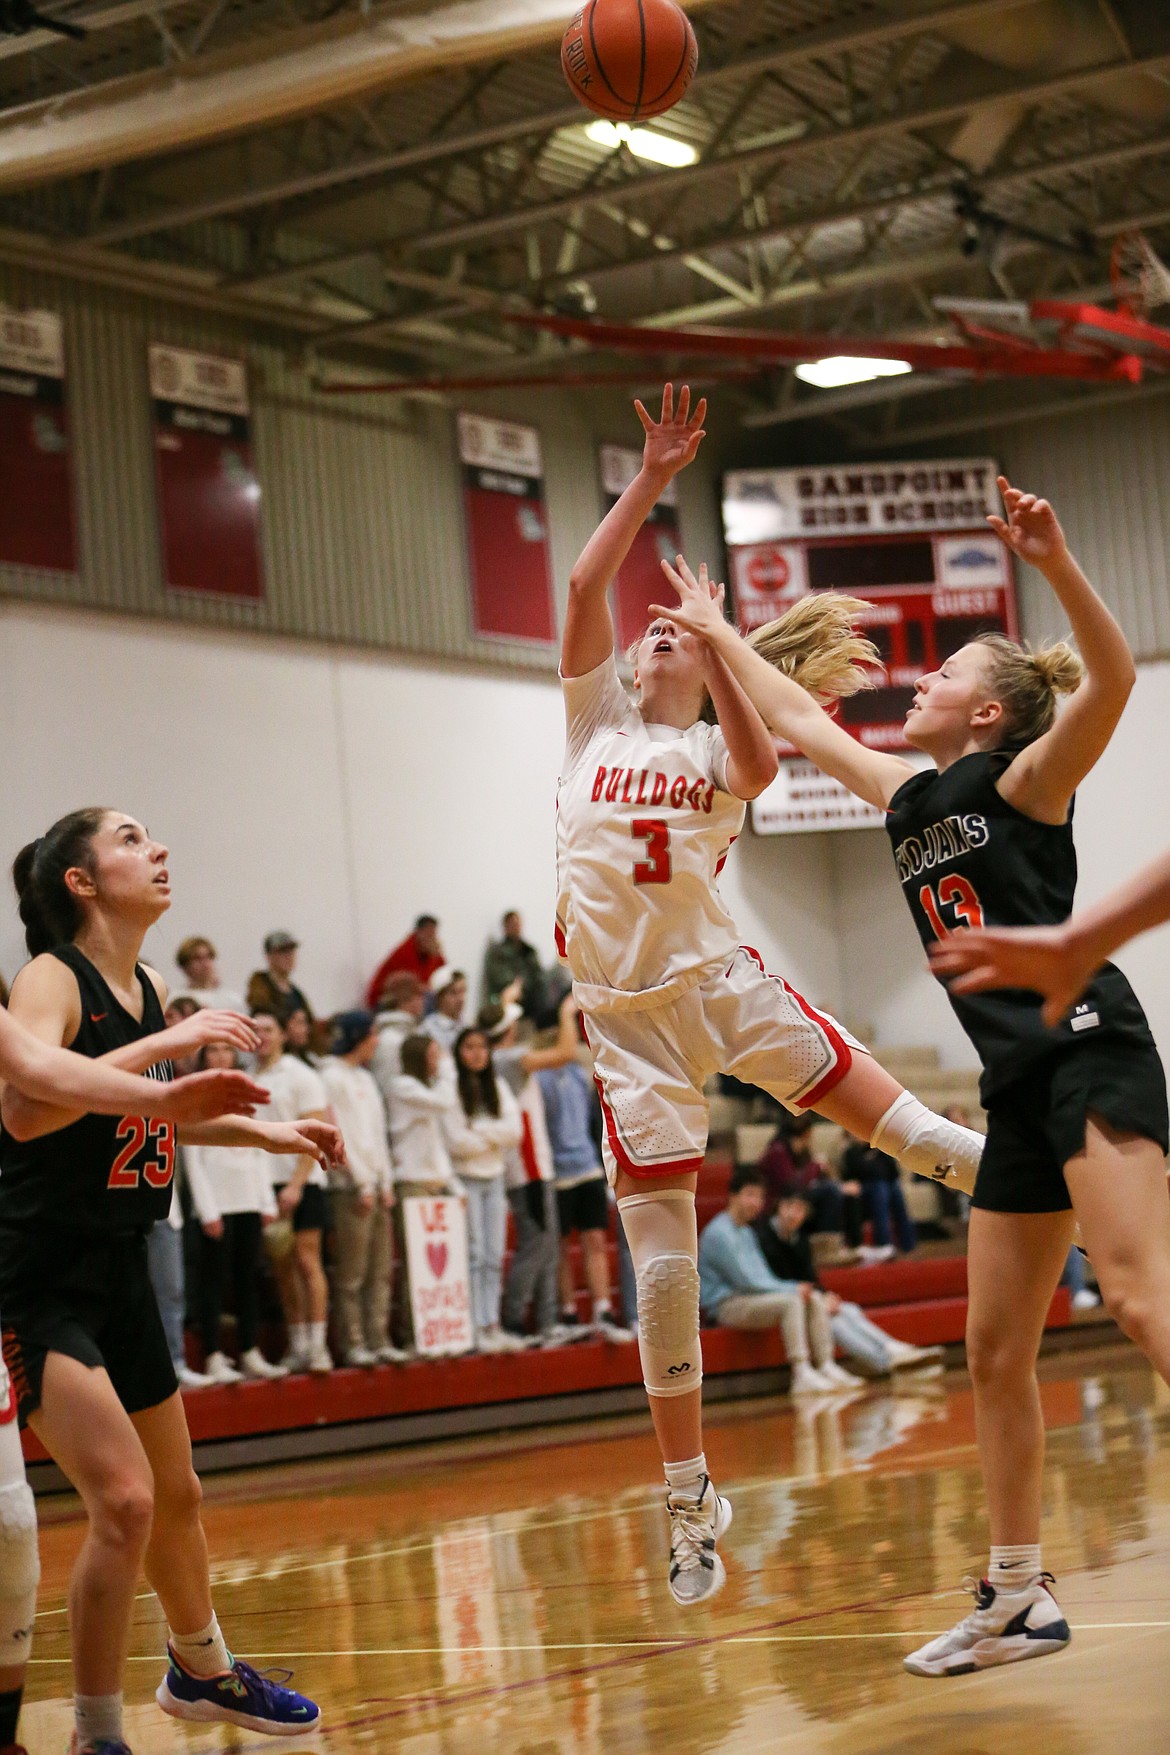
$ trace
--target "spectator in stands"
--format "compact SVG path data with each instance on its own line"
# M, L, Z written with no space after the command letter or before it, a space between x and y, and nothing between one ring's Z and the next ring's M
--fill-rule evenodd
M187 1364L185 1349L185 1328L187 1293L183 1240L184 1225L178 1175L172 1180L172 1198L168 1216L154 1223L147 1235L148 1272L159 1308L170 1354L180 1385L187 1388L205 1387L213 1381L210 1376L193 1370ZM187 1018L200 1009L198 1001L189 996L177 996L169 1000L165 1013L165 1022L169 1027ZM174 1064L176 1076L196 1070L199 1058L196 1054L176 1059Z
M221 984L217 968L217 952L211 941L201 934L184 938L176 953L176 963L183 972L184 984L171 996L172 1002L179 997L189 997L202 1007L243 1013L246 1009L243 996L233 989Z
M370 979L366 994L367 1006L376 1012L381 1005L384 986L390 974L411 973L425 988L433 975L446 961L438 936L439 923L434 916L423 914L416 919L413 930L383 961Z
M857 1387L857 1380L837 1365L833 1357L833 1340L827 1311L811 1284L776 1277L766 1262L754 1227L765 1211L768 1196L764 1176L758 1168L740 1165L730 1177L728 1207L708 1223L700 1236L698 1257L702 1307L708 1319L723 1327L756 1330L779 1326L791 1372L791 1395L826 1394Z
M510 910L502 917L502 938L490 943L485 956L483 985L485 1003L499 1003L506 990L515 983L519 983L517 999L524 1015L536 1022L540 1022L546 1002L544 975L536 948L523 939L521 916L516 910Z
M198 1314L209 1380L222 1384L248 1379L275 1379L286 1375L285 1367L268 1362L258 1344L260 1272L263 1228L278 1216L266 1154L259 1149L190 1145L181 1148L199 1231ZM230 1282L239 1356L238 1369L232 1365L222 1347L221 1331L225 1286ZM202 1069L228 1068L239 1064L239 1057L229 1044L211 1044L203 1049L198 1063Z
M322 1057L314 1051L316 1031L321 1025L316 1025L302 1006L293 1006L287 1013L284 1022L286 1052L294 1056L310 1067L319 1068ZM332 1029L326 1022L324 1026L332 1039Z
M293 935L283 929L268 933L264 941L267 968L253 972L249 980L246 997L249 1010L271 1012L282 1024L294 1009L304 1009L312 1024L314 1013L304 993L291 979L296 965L299 943Z
M856 1138L846 1147L842 1160L842 1174L846 1180L860 1185L863 1214L870 1223L872 1244L883 1249L895 1247L903 1254L911 1253L917 1244L916 1229L907 1207L898 1165L893 1158L862 1140Z
M383 1006L376 1014L377 1046L370 1068L388 1105L390 1082L401 1069L401 1047L407 1036L418 1031L425 1011L426 990L416 976L405 972L390 975L383 988Z
M433 974L428 985L435 1007L424 1019L421 1026L422 1033L432 1036L446 1053L452 1053L456 1039L463 1027L468 988L465 973L449 965L445 965Z
M558 1322L559 1234L554 1166L541 1088L534 1074L568 1064L575 1059L578 1045L577 1004L571 993L562 1000L556 1042L547 1047L519 1046L516 1033L521 1014L519 1005L488 1004L481 1009L476 1022L492 1042L493 1062L498 1077L508 1085L520 1108L522 1131L520 1146L508 1154L505 1177L516 1243L505 1282L502 1309L502 1327L511 1334L522 1334L530 1305L534 1330L545 1344L553 1345L568 1337Z
M346 1165L336 1173L332 1192L334 1225L334 1304L336 1325L346 1366L372 1368L375 1364L400 1361L406 1356L391 1344L389 1330L392 1260L390 1212L394 1204L394 1177L387 1140L387 1115L381 1093L369 1069L379 1043L373 1014L365 1009L341 1013L333 1020L333 1054L324 1060L319 1072L345 1143Z
M313 1158L266 1158L266 1164L285 1180L272 1186L278 1212L291 1228L291 1248L286 1229L270 1227L271 1253L289 1334L288 1352L281 1362L289 1370L326 1374L334 1368L326 1340L328 1316L328 1286L322 1262L322 1242L326 1219L327 1174ZM311 1117L328 1120L329 1099L318 1072L286 1051L282 1021L273 1011L253 1013L253 1021L260 1040L254 1077L271 1092L265 1117L274 1121L289 1121Z
M786 1117L779 1134L761 1157L760 1164L772 1202L778 1199L780 1188L798 1184L808 1192L812 1211L809 1227L812 1232L841 1236L848 1247L855 1248L861 1241L860 1185L848 1181L838 1181L827 1164L813 1153L812 1131L817 1119L813 1113L803 1112Z
M495 1074L488 1035L474 1026L460 1031L454 1049L458 1101L444 1117L444 1129L449 1153L462 1183L466 1202L470 1285L477 1348L483 1353L522 1350L524 1343L501 1329L502 1274L508 1215L505 1172L507 1154L519 1145L522 1132L520 1109L507 1083Z
M416 1194L450 1195L462 1193L447 1148L442 1121L457 1100L453 1082L441 1076L442 1051L433 1037L419 1033L408 1036L401 1046L401 1072L391 1080L389 1108L389 1131L398 1197Z
M869 1319L857 1304L843 1301L837 1294L820 1287L806 1228L811 1214L810 1202L798 1185L783 1192L772 1218L760 1214L754 1226L764 1260L778 1280L810 1287L809 1299L823 1304L835 1345L868 1376L883 1376L900 1369L937 1363L944 1356L942 1347L915 1347L894 1338Z
M544 1105L556 1181L560 1248L561 1323L567 1330L579 1329L571 1248L573 1234L578 1236L591 1307L592 1329L611 1341L632 1340L632 1331L624 1327L613 1310L610 1297L608 1252L609 1204L605 1174L592 1136L591 1123L594 1094L590 1076L575 1058L558 1068L542 1070L536 1074Z

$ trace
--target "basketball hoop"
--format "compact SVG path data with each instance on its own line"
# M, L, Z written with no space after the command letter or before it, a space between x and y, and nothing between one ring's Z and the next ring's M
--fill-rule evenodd
M1170 302L1170 269L1162 261L1141 232L1134 230L1121 233L1116 240L1111 254L1110 277L1119 309L1133 316L1143 317L1150 311Z

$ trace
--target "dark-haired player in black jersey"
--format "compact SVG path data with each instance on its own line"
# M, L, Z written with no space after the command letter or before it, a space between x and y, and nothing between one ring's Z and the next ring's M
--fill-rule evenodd
M30 1425L84 1500L89 1525L70 1590L77 1755L124 1755L121 1692L135 1588L143 1564L168 1618L170 1663L156 1698L171 1715L286 1735L319 1723L316 1704L256 1673L228 1652L212 1608L206 1548L185 1414L147 1272L145 1232L170 1206L176 1131L169 1119L138 1113L101 1117L27 1096L10 1084L0 1100L0 1294L4 1355L22 1422ZM197 1014L166 1032L162 979L138 961L144 934L171 904L166 849L125 813L97 808L66 816L18 855L13 871L31 957L12 986L11 1015L41 1042L165 1081L171 1056L224 1037L254 1045L252 1027L229 1014ZM341 1151L338 1132L326 1123L277 1124L233 1115L180 1129L183 1139L336 1159Z
M1069 1630L1042 1570L1039 1546L1044 1435L1035 1368L1044 1322L1078 1220L1106 1302L1120 1324L1170 1382L1170 1210L1164 1165L1168 1128L1165 1076L1140 1006L1120 971L1105 966L1065 1021L1049 1026L1037 992L950 993L951 1003L981 1056L988 1136L974 1193L969 1239L968 1363L975 1390L978 1437L991 1526L991 1562L970 1616L904 1660L914 1675L952 1675L1058 1651L1068 1642ZM1071 555L1051 506L999 479L1007 518L990 520L1002 541L1044 574L1071 622L1084 662L1065 644L1034 653L997 635L975 639L918 682L905 736L935 764L923 772L895 755L865 749L712 613L709 595L685 568L670 573L682 600L675 621L713 643L773 730L861 797L885 811L900 878L921 937L930 944L964 928L1055 923L1069 914L1077 876L1071 828L1074 791L1105 750L1132 688L1135 667L1121 631ZM1058 718L1057 694L1072 697Z

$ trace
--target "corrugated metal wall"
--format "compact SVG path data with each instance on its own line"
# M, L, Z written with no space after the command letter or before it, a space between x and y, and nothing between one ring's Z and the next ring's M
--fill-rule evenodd
M227 626L531 669L552 669L556 654L517 643L479 640L471 632L461 496L452 411L439 405L319 397L289 351L245 326L121 292L0 265L0 301L14 307L55 309L64 317L80 561L77 579L0 566L0 594L218 626ZM267 600L261 605L167 594L160 575L146 356L149 341L247 355L262 503ZM572 563L601 515L596 450L602 439L634 444L640 431L624 400L542 393L463 402L481 412L526 421L542 432L555 587L561 608ZM698 554L718 557L718 505L713 473L698 466L682 482L681 511L685 538Z
M1039 420L1006 425L983 436L965 435L955 454L985 453L996 457L1013 483L1051 498L1079 560L1121 622L1137 659L1170 657L1170 398L1168 394L1088 411L1079 419ZM1028 566L1017 566L1023 629L1032 640L1045 640L1067 632L1067 620L1041 577Z

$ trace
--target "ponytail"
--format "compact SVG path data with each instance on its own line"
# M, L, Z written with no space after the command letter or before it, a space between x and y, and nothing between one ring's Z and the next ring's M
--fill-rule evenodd
M44 835L23 847L14 860L12 874L28 951L32 957L73 939L82 924L82 909L65 881L66 873L74 867L92 868L91 844L107 813L106 807L89 807L60 818Z
M866 667L880 667L880 656L872 642L855 632L854 622L863 618L871 606L855 598L830 591L810 593L796 600L780 618L749 633L746 641L769 663L793 680L824 705L874 686Z
M1001 703L1004 713L1004 744L1023 748L1045 734L1055 722L1057 697L1075 692L1086 674L1081 659L1066 641L1035 650L999 634L990 633L978 636L973 643L984 648L988 655L987 681L992 697Z

